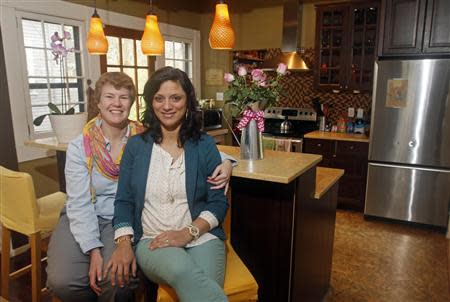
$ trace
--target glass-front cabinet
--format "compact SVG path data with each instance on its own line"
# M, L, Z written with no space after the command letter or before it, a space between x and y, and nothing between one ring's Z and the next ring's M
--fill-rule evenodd
M373 68L376 50L378 15L378 1L368 1L364 2L360 2L337 5L317 5L316 36L316 53L315 84L316 88L323 90L340 90L366 91L371 89L373 74Z
M348 88L355 90L371 90L373 73L376 50L378 11L378 5L374 3L370 5L365 4L361 5L352 5L351 10L352 37L351 38L351 49L350 53L351 57L350 72L348 80Z

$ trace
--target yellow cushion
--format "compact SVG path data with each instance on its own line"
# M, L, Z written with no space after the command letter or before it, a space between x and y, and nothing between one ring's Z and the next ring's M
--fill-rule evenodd
M258 286L255 279L229 243L230 242L226 242L227 254L227 262L224 286L224 290L230 302L247 301L257 301L258 295ZM174 302L178 301L175 291L167 285L159 285L157 301L160 302Z
M66 199L66 194L59 192L54 193L38 199L37 201L39 208L38 224L38 228L42 231L51 231L56 225L59 219L60 213L65 203Z

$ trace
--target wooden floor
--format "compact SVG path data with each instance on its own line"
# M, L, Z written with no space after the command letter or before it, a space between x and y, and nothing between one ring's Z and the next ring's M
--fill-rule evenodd
M339 210L337 214L332 276L331 285L326 301L384 301L388 302L430 301L443 302L450 301L449 286L448 255L448 244L447 240L442 232L406 225L374 220L365 220L361 213ZM11 284L11 301L30 302L30 280L28 276L24 276ZM28 262L27 257L21 256L13 262ZM51 302L50 297L43 295L43 302Z

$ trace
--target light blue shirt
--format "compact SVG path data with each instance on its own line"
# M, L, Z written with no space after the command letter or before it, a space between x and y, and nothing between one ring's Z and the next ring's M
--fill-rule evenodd
M114 212L114 202L117 189L117 182L110 180L99 173L95 165L91 175L89 175L83 144L83 137L81 135L69 143L66 155L65 175L66 179L66 187L67 195L66 210L70 225L70 229L76 241L80 246L83 253L86 253L91 250L98 247L103 247L103 243L100 240L100 236L98 220L98 216L104 219L112 220ZM221 153L222 160L228 159L232 161L234 166L236 163L235 159L225 154ZM91 181L96 194L94 203L91 198ZM123 141L124 145L127 142L129 130ZM107 140L106 147L108 149L109 143Z

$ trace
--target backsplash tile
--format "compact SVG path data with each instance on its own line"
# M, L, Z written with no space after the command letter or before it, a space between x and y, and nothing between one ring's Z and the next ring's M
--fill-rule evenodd
M282 84L286 92L287 96L281 98L280 102L280 106L299 107L308 107L312 108L312 99L318 97L320 98L320 102L331 106L329 120L334 124L341 114L347 115L347 108L354 107L356 112L356 108L363 108L366 114L371 107L371 93L366 93L354 94L350 92L330 93L332 92L322 92L314 89L313 82L313 71L309 71L305 72L293 72L282 79ZM314 62L314 49L306 49L303 55L304 60L308 66L313 66ZM281 50L278 49L270 49L266 54L270 56Z

